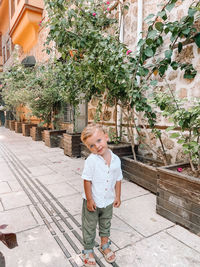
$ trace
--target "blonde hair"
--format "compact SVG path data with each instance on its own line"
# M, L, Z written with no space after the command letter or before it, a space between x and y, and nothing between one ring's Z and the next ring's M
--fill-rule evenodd
M96 130L99 130L105 133L105 131L102 126L102 125L94 123L90 123L92 124L88 124L83 130L81 134L81 140L84 144L86 142L87 138L91 137Z

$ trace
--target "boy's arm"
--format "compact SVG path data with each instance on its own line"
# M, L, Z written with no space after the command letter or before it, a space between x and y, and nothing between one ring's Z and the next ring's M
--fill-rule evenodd
M115 187L115 193L116 197L115 195L114 205L113 203L114 207L119 207L121 203L121 181L117 181Z
M85 180L84 181L84 189L87 201L87 209L90 211L95 211L96 209L96 205L92 197L91 185L91 181Z

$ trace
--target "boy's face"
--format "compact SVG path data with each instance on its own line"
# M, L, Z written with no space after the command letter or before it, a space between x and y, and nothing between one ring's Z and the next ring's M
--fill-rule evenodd
M106 151L107 151L108 147L107 143L108 139L108 135L106 134L102 131L98 129L96 129L94 133L89 137L86 139L85 143L87 147L92 153L97 154L103 156Z

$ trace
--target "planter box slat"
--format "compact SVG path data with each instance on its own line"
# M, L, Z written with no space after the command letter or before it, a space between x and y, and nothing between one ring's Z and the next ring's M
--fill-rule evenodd
M180 176L179 177L176 175L173 176L173 180L171 175L170 177L169 174L170 173L159 173L159 176L160 180L165 181L167 183L173 184L179 187L180 187L181 184L181 188L195 192L199 193L200 183L200 179L197 178L195 182L195 177L192 181L192 179L187 179ZM176 172L173 173L176 174Z
M143 169L139 168L138 168L137 164L133 164L133 166L128 165L124 164L122 164L122 169L125 170L125 171L135 175L135 176L142 177L142 179L145 179L151 183L154 183L156 185L155 179L156 180L157 178L157 172L153 171L148 169L148 170L144 168Z
M178 196L182 196L182 197L187 199L190 200L192 199L193 202L200 205L200 195L196 188L195 187L196 191L194 190L192 189L194 188L189 187L190 183L189 184L187 188L187 184L185 184L180 181L179 180L179 184L173 183L172 179L171 181L160 180L162 179L160 175L159 177L158 184L158 188L160 188L162 189L178 195ZM199 189L200 191L200 187L199 185Z
M200 226L192 223L192 222L185 219L184 218L177 215L162 207L158 205L157 204L156 209L157 213L168 219L173 222L178 224L188 229L194 233L200 236Z
M15 132L18 133L22 133L22 122L15 122Z
M127 172L123 170L123 172L124 178L125 178L135 183L152 192L155 193L157 192L157 186L151 183L147 180L146 180L141 177L139 177L139 176L129 172Z
M158 206L160 206L166 209L180 217L197 225L200 226L200 216L194 213L190 210L187 209L187 207L182 207L178 205L175 203L170 202L163 199L159 197L157 199Z
M11 131L15 131L15 122L17 121L13 120L10 120L9 123L9 128Z
M140 169L138 169L136 165L135 168L130 167L123 164L122 163L122 167L123 171L126 171L126 173L131 173L129 174L136 176L134 177L138 177L138 179L142 179L147 181L147 182L155 185L156 186L157 186L155 180L154 173L151 177L151 175L147 173L143 173Z
M185 209L191 211L193 213L198 214L196 215L200 216L200 206L197 204L187 200L187 199L180 196L176 193L172 194L172 192L168 192L165 190L161 190L163 189L158 188L158 198L161 199L165 200L172 203L184 208Z

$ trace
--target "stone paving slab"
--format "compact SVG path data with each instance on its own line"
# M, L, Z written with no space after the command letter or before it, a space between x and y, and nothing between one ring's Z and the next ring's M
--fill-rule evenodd
M123 220L128 224L134 227L135 230L141 234L147 237L172 226L175 224L173 223L157 214L156 215L155 209L155 205L156 199L155 195L151 194L147 195L139 196L139 197L122 202L121 206L119 209L115 209L114 214Z
M186 229L178 225L175 226L167 230L167 233L181 242L188 245L190 247L200 253L200 237L190 232Z
M27 206L26 207L22 207L14 209L1 212L0 211L1 224L7 224L8 226L5 232L12 232L16 233L22 231L35 227L38 225L35 219Z
M118 256L119 260L118 262L120 266L133 267L194 267L200 267L200 254L195 251L191 248L185 245L181 242L164 232L161 232L156 235L144 239L139 242L136 242L134 245L126 247L118 252Z
M5 194L4 194L1 196L1 200L6 211L7 210L12 209L25 206L28 205L32 204L31 203L25 192L21 191L17 191L19 192L13 192Z
M54 184L48 185L46 186L51 193L57 198L64 196L70 195L70 196L77 193L78 192L67 184L68 183L63 182L61 183Z
M126 180L124 180L122 181L121 200L123 201L134 198L147 194L150 194L150 192L146 190L141 187L140 187L133 183L130 184L130 182Z
M67 196L58 198L58 199L63 205L72 215L76 215L81 213L82 205L82 198L80 193L77 193L71 196Z
M144 238L141 234L138 233L131 227L123 221L114 215L112 220L111 231L111 239L117 246L117 247L121 249L125 247L125 246L132 245L136 242Z
M67 181L66 177L63 176L63 175L56 173L50 173L52 174L41 175L36 177L32 177L39 180L42 184L46 185L50 185L58 183L66 182Z
M56 242L45 226L41 226L43 227L38 227L31 230L25 231L17 235L18 243L19 246L11 250L10 250L4 246L1 246L1 250L5 256L6 262L6 266L9 267L53 267L57 266L61 267L71 267L71 265L68 261L59 247L58 247Z
M6 182L0 182L0 194L4 194L12 191L11 190L11 189L8 183Z
M29 167L30 172L31 170L32 176L37 176L46 175L54 173L54 171L47 166L42 165L39 167L37 166L33 167Z
M17 182L19 181L10 181L8 182L10 187L12 191L22 191L23 190L19 183Z

